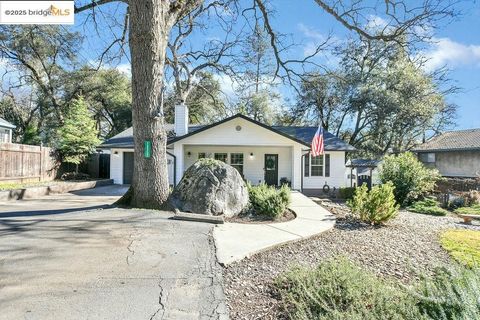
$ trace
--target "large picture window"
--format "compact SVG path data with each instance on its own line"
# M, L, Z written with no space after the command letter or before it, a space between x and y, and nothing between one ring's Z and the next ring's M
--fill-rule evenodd
M311 176L323 176L324 162L324 156L322 155L321 155L314 157L312 155L311 160Z
M243 172L244 158L242 153L231 153L230 156L230 162L231 166L237 169L241 176L242 175L243 177Z
M214 159L217 160L222 161L226 163L227 161L227 157L228 157L227 153L215 153L214 155Z

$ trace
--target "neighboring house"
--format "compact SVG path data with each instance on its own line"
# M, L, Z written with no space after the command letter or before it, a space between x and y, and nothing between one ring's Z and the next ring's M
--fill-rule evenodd
M233 116L212 124L203 126L188 126L188 110L186 106L180 105L175 107L175 124L166 128L170 132L167 144L168 171L170 184L174 185L178 183L186 169L198 159L208 157L223 161L235 167L245 179L253 184L265 182L270 185L279 185L282 178L289 180L293 189L322 189L325 184L331 187L340 187L345 185L345 171L346 153L356 149L328 132L324 131L325 149L325 154L318 157L311 157L309 153L311 141L317 129L317 127L269 126L239 114ZM130 128L104 142L99 148L110 149L112 155L111 159L110 176L117 184L131 184L133 173L133 132Z
M12 141L12 131L16 126L12 124L1 118L0 119L0 143L11 143Z
M413 151L417 153L419 160L429 167L438 169L442 176L449 177L476 177L480 172L480 129L471 129L467 130L453 131L443 133L418 146Z

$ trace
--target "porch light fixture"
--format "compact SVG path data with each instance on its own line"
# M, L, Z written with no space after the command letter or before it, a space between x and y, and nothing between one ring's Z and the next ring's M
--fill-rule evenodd
M250 155L250 159L253 159L254 154L251 152Z
M118 151L114 151L114 156L118 157L119 156L119 152Z
M189 150L187 153L188 158L189 157L191 156L191 152Z

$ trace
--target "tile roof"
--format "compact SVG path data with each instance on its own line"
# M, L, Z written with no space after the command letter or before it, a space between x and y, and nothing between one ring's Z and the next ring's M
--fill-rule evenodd
M428 141L420 145L412 150L416 152L441 151L457 151L480 150L480 129L468 129L466 130L452 131L446 132L434 137Z
M14 129L16 126L1 118L0 119L0 127L4 127L12 129Z

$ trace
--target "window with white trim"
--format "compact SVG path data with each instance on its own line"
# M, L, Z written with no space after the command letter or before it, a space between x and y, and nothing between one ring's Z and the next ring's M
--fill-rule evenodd
M323 176L324 162L324 156L322 155L318 155L320 156L311 156L311 162L310 160L311 165L311 169L310 172L311 176Z
M230 156L230 165L238 170L239 174L243 176L243 172L244 158L243 153L231 153Z
M198 159L206 158L206 153L204 152L199 152L198 155Z
M227 163L228 154L226 153L215 153L214 155L214 159L217 160Z

